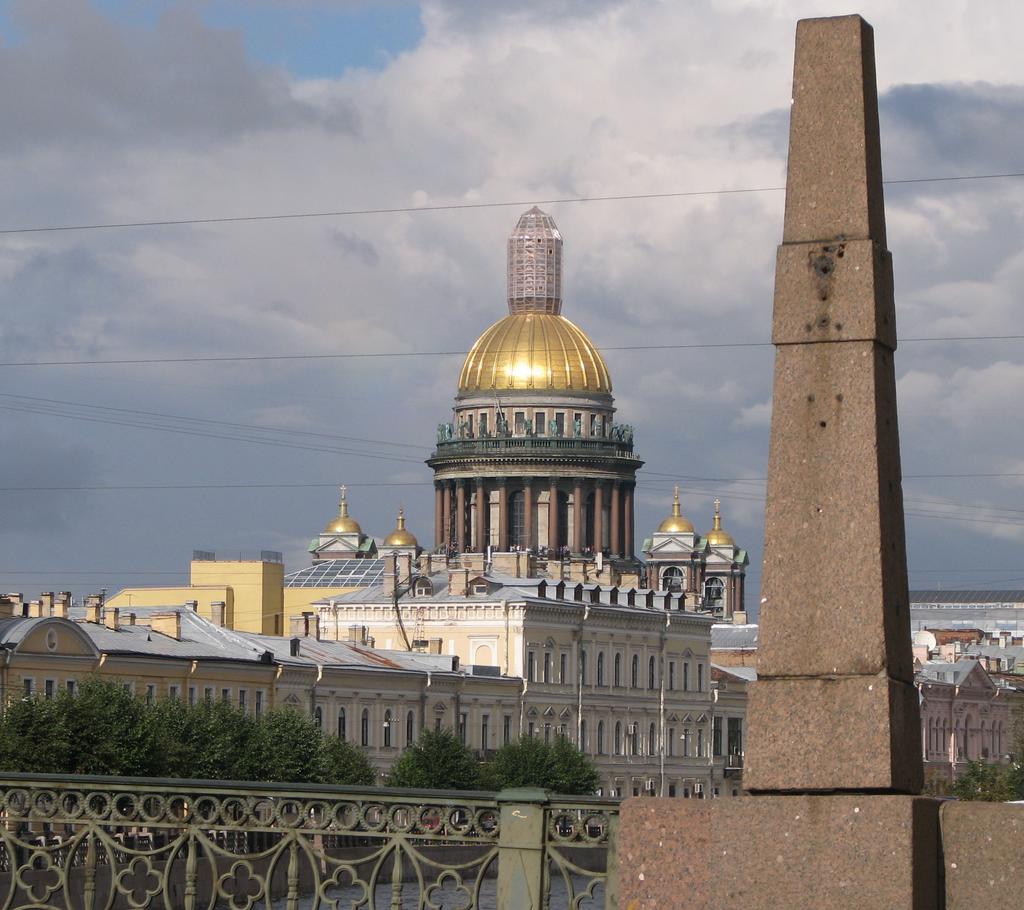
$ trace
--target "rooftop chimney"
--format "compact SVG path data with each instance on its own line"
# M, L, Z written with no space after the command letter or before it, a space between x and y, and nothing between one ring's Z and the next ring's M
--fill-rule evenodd
M107 608L104 612L104 624L108 629L115 630L119 630L120 626L120 609L115 607L113 608Z
M151 614L150 627L154 631L177 640L181 641L181 614L177 611L165 612Z

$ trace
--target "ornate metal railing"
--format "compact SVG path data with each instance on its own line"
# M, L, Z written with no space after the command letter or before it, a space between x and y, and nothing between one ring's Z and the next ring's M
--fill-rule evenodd
M476 439L458 439L438 442L431 459L464 455L479 456L540 455L573 453L631 459L638 459L633 453L633 443L605 438L541 437L524 437L503 437Z
M613 801L551 797L538 790L505 791L499 794L395 790L70 776L2 774L0 784L0 910L36 908L104 910L135 908L323 910L442 910L525 910L614 908L616 888L614 852L618 808Z

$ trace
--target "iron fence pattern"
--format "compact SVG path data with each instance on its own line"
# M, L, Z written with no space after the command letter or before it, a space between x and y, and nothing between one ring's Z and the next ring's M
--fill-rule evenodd
M0 909L125 910L132 908L323 910L489 910L496 907L503 871L523 869L522 855L540 856L539 881L513 907L595 910L606 905L607 875L617 813L616 804L593 800L516 803L494 794L185 781L5 774L0 779ZM504 843L501 822L538 810L544 813L543 835L536 844Z

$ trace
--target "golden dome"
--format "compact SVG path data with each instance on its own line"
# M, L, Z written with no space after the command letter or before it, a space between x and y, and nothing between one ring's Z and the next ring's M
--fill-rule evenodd
M732 536L721 527L720 505L720 501L717 497L714 501L715 507L714 524L713 528L708 534L706 538L710 546L714 546L735 547L735 542Z
M416 538L405 526L404 508L400 508L397 519L396 528L383 540L383 547L417 547L418 543Z
M602 356L584 332L563 316L549 313L525 312L508 316L493 325L481 335L466 358L459 379L459 393L510 389L533 390L583 391L609 394L612 389L610 375Z
M677 484L674 491L673 511L671 515L661 522L658 528L658 532L669 533L694 533L694 527L690 521L682 516L680 507L679 488Z
M326 534L357 534L361 535L361 528L358 522L349 516L348 505L346 495L346 488L343 484L340 489L339 514L336 518L327 525L323 533Z

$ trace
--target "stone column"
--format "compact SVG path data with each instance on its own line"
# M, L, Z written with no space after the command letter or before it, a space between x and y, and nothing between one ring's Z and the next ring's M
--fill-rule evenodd
M434 526L434 545L436 549L444 545L444 497L443 484L439 482L435 482L435 503Z
M886 242L872 31L859 17L802 21L798 27L783 242L777 254L773 332L776 353L766 509L765 546L757 686L751 687L750 724L744 785L753 790L887 790L914 793L922 788L918 695L914 688L893 354L896 344L892 265ZM843 730L843 761L836 761L836 732Z
M633 558L635 542L634 511L634 493L635 485L630 483L625 486L623 494L624 498L623 508L624 520L624 535L623 556L628 559Z
M593 536L593 549L595 553L600 552L602 548L603 532L603 515L604 481L595 481L594 498L594 521Z
M548 543L549 551L558 547L559 526L558 495L557 478L551 477L549 484L549 502L548 525Z
M621 542L621 497L622 493L621 482L617 480L612 482L610 493L611 497L610 520L610 555L621 555L622 551Z
M452 486L451 481L442 481L443 489L443 545L446 549L451 543L452 537Z
M466 510L465 480L460 479L456 481L456 513L455 517L456 525L456 546L460 553L465 550Z
M475 545L476 551L485 553L488 542L487 527L489 514L489 500L483 479L478 479L476 487L476 513L477 519Z
M573 518L574 522L573 533L573 537L571 547L573 553L578 553L582 551L584 545L583 530L583 494L584 486L581 478L576 478L574 486L573 511Z
M521 542L525 549L533 547L534 532L534 508L532 482L530 478L524 478L523 488L524 502L524 533L525 541Z
M498 551L502 552L507 552L509 548L508 533L507 485L506 480L503 478L498 481L499 503Z

